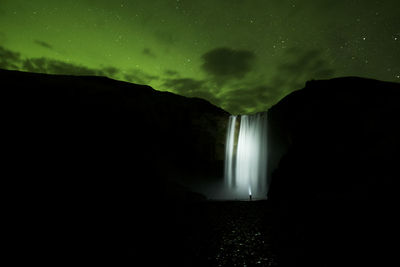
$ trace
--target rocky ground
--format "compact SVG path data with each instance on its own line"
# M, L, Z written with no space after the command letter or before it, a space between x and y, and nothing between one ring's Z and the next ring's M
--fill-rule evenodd
M194 229L189 237L193 240L198 240L201 246L197 247L198 251L196 256L202 261L208 263L208 266L277 266L276 257L272 254L270 244L271 235L268 220L268 209L265 201L225 201L223 202L208 202L199 204L198 208L203 209L202 214L206 215L204 227L208 229L208 237L204 236L202 232Z
M193 203L177 209L173 212L168 211L162 224L165 228L161 230L162 240L157 237L155 241L159 247L159 253L151 259L151 265L172 266L278 266L276 257L271 251L271 234L268 203L264 201L206 201Z

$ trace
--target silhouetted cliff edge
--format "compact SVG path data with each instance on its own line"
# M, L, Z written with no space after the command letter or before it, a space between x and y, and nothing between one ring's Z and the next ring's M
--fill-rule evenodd
M269 110L269 145L271 176L269 199L274 209L275 245L280 255L282 266L387 266L393 260L398 261L393 244L397 242L399 226L396 222L399 193L398 181L400 177L399 159L400 139L400 84L352 77L327 80L307 82L305 88L294 92L284 98Z
M103 77L52 75L0 70L2 90L8 97L4 99L9 107L6 112L6 118L11 124L7 131L11 131L14 142L14 159L22 163L17 171L27 175L36 175L53 180L68 179L83 180L92 179L98 183L112 183L118 181L125 185L129 184L132 191L147 190L150 194L158 184L154 177L172 178L176 175L187 172L208 177L221 177L224 153L225 129L228 113L204 100L197 98L188 98L170 93L157 91L148 86L133 84L114 80Z
M168 245L173 250L173 240L169 240L168 234L179 233L179 214L186 203L204 199L201 195L192 192L174 181L198 177L202 179L222 178L225 134L229 113L199 98L189 98L166 92L159 92L150 87L118 81L103 77L83 76L51 75L4 70L0 70L0 78L3 107L4 158L3 162L7 169L7 181L13 182L11 204L22 202L15 209L22 218L18 220L30 240L64 246L51 254L63 254L56 260L68 257L76 258L79 254L86 258L101 259L107 255L113 255L111 260L114 265L127 255L127 247L134 247L136 256L152 258L147 253L168 254Z

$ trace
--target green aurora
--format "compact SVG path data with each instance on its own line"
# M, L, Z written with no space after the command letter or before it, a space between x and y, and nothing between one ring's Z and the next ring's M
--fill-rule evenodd
M307 80L332 78L342 76L357 76L400 82L400 2L396 0L379 1L363 0L304 0L300 1L270 0L152 0L111 1L101 0L37 0L33 1L15 0L0 0L0 68L59 74L90 75L102 75L125 81L149 85L158 90L169 91L186 96L204 98L234 114L264 111L292 91L302 88Z

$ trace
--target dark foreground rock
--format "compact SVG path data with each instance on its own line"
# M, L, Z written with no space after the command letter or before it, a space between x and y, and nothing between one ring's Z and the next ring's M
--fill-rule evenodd
M0 78L5 109L5 126L10 148L10 158L19 163L17 170L22 175L28 174L59 181L73 177L78 181L93 180L93 184L118 182L131 187L133 191L145 191L147 187L159 186L156 180L161 175L165 180L189 173L195 173L203 177L221 177L224 152L225 130L228 113L204 100L196 98L188 98L166 92L159 92L148 86L132 84L101 77L52 75L0 70Z
M270 138L270 166L274 168L269 196L274 212L274 244L280 257L282 266L395 266L398 259L393 244L398 242L398 222L397 217L399 189L398 182L400 175L398 164L400 143L400 84L357 78L340 78L331 80L308 82L305 88L290 94L269 110Z
M204 100L195 98L188 98L166 92L159 92L147 86L131 84L101 77L50 75L0 70L3 114L3 165L7 167L7 180L15 184L12 204L21 203L15 210L24 215L20 228L38 236L30 240L43 240L47 245L38 256L47 251L50 245L53 249L62 244L57 250L62 253L61 263L78 255L90 255L89 250L95 253L87 258L99 259L113 251L119 256L110 260L115 261L132 241L141 240L144 247L147 241L141 234L162 228L164 218L158 214L167 214L181 208L182 203L201 200L205 198L192 192L175 181L197 177L205 179L214 179L222 176L226 125L228 113ZM21 206L30 208L21 213ZM58 255L52 249L51 255Z
M75 158L84 151L90 159L95 157L97 162L107 157L107 161L117 157L133 163L146 157L153 166L161 166L164 170L185 169L215 175L216 165L223 161L224 153L225 129L228 113L204 100L197 98L188 98L170 93L157 91L148 86L133 84L114 80L103 77L52 75L0 70L0 76L4 101L7 106L6 118L13 123L15 137L19 137L19 141L29 145L25 140L35 140L37 144L42 142L42 149L53 149L52 153L65 154L64 158L59 158L58 163L70 156ZM69 149L68 153L63 153L61 149Z

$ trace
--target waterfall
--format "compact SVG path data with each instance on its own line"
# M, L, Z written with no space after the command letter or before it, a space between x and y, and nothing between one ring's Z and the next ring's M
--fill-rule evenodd
M236 126L237 116L230 116L228 126L226 144L225 173L224 175L227 187L231 190L235 192L236 196L243 197L251 195L260 198L266 198L267 188L267 112L250 115L241 115L239 131L236 131Z
M228 126L228 130L226 143L225 164L224 176L227 183L229 187L235 186L234 185L234 174L233 169L234 165L234 152L235 132L236 120L236 116L230 116L229 119Z

